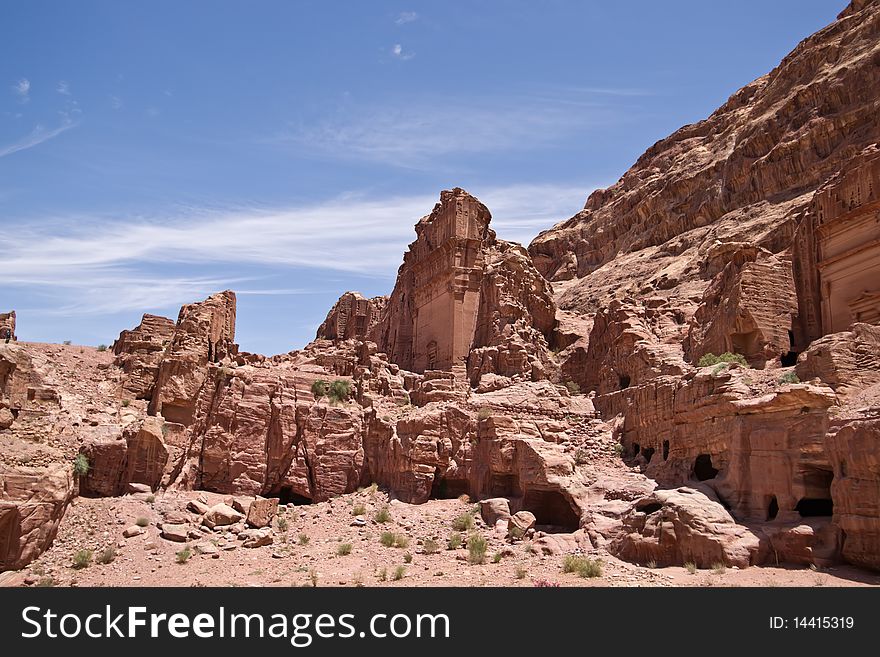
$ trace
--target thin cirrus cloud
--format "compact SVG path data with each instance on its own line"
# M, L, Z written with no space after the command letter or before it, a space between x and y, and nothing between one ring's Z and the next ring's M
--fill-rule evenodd
M394 57L403 61L407 61L413 58L416 55L413 52L404 50L402 44L396 44L392 47L391 52Z
M31 313L70 315L100 315L129 310L146 311L181 304L230 287L245 295L322 294L322 290L265 285L266 281L303 269L372 276L389 279L389 290L406 245L414 238L413 223L432 209L438 197L430 194L374 199L352 195L309 206L286 208L234 208L222 211L187 209L160 217L122 219L108 216L16 219L17 231L4 237L4 284L27 290L32 300L43 299ZM583 185L523 185L474 190L494 214L493 227L501 238L525 242L541 230L579 210L590 188ZM217 271L236 274L215 275Z
M77 126L77 122L69 117L65 115L61 124L54 128L48 129L42 125L37 125L29 134L14 142L0 147L0 158L2 158L18 152L32 148L52 139Z
M13 93L19 97L20 102L28 102L31 96L29 96L31 85L30 81L26 78L22 78L17 83L12 86Z
M466 104L439 100L434 103L400 103L394 107L380 106L344 107L335 115L311 123L299 124L262 141L269 144L294 146L299 152L338 159L365 161L406 168L436 170L439 158L524 151L555 144L616 119L619 114L610 112L608 106L594 98L595 94L576 93L559 97L552 94L532 97L473 100Z
M400 25L404 25L416 21L418 17L417 13L413 11L405 11L401 12L395 20L395 24Z

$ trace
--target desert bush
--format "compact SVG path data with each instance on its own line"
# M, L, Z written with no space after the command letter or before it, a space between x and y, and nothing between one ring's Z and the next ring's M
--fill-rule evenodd
M330 384L329 382L323 379L318 379L313 382L311 387L311 391L315 399L319 399L327 394Z
M105 565L110 563L116 558L117 554L115 547L111 546L107 546L96 558L95 561L100 564Z
M362 503L355 503L352 508L352 515L357 516L365 515L366 511L366 506Z
M717 562L712 565L712 570L713 574L720 575L726 573L726 567L724 563L720 562Z
M106 352L108 348L109 347L105 344L101 344L97 346L97 351L100 352Z
M390 521L391 517L388 507L383 507L375 513L374 518L375 522L382 524L386 523Z
M501 562L503 556L501 552L497 552L493 555L492 560L492 562L496 564Z
M474 519L472 515L468 513L460 515L453 520L452 527L455 531L461 532L473 529L474 525Z
M414 556L410 553L408 552L404 554L404 561L407 565L408 564L412 563L413 557Z
M151 504L155 502L155 495L151 494L152 495L148 495L145 499L146 502Z
M386 581L387 579L387 568L383 567L377 571L377 579L380 581Z
M779 378L779 384L793 384L800 383L800 379L794 371L790 371Z
M431 538L429 538L424 540L423 545L423 550L425 554L434 554L439 551L439 547L438 542Z
M289 524L286 518L282 517L276 517L276 523L277 527L280 532L287 532Z
M405 575L406 571L404 566L401 565L396 567L392 579L394 581L398 581L403 579Z
M176 562L179 564L185 564L192 556L192 552L191 547L187 546L176 553Z
M575 395L580 394L581 391L578 383L573 381L566 381L565 386L570 395Z
M394 532L386 531L382 532L379 539L381 544L386 547L392 547L395 542L395 537Z
M521 565L517 565L514 571L515 578L519 580L525 579L528 573L527 569Z
M137 517L135 524L140 527L144 528L150 525L150 521L149 518L141 516L143 517Z
M461 533L455 532L450 537L448 540L447 547L449 550L453 550L459 548L463 541Z
M75 457L73 465L73 472L76 477L83 477L88 474L90 467L89 461L86 455L81 453Z
M726 352L718 356L712 353L704 354L697 363L698 367L706 367L721 364L737 363L748 368L748 363L744 357L740 354Z
M472 564L482 564L485 562L487 546L487 542L485 538L479 534L474 534L469 537L467 542L468 552L468 562Z
M337 548L337 552L336 552L338 556L346 556L350 554L352 550L352 543L341 543Z
M73 561L73 567L77 569L85 568L89 566L93 557L93 551L89 549L81 549L74 554Z
M478 414L478 420L485 420L489 418L492 414L491 408L483 406L479 409Z
M563 565L563 572L570 573L577 573L580 577L587 578L601 577L602 573L601 561L597 559L595 560L586 557L574 555L568 555L564 558Z
M300 533L298 537L298 541L299 545L304 546L308 545L310 541L310 537L306 534L302 533Z
M131 400L129 399L124 399L121 403L122 407L126 408L130 406L131 402Z
M688 561L684 564L687 571L687 572L691 574L695 574L697 570L696 564L693 562Z
M351 385L349 381L337 379L330 384L327 395L331 403L335 405L346 401L350 394Z
M580 448L575 451L574 460L577 465L586 465L589 461L589 453L586 449Z
M309 571L309 580L312 587L318 587L319 575L315 568L311 568Z

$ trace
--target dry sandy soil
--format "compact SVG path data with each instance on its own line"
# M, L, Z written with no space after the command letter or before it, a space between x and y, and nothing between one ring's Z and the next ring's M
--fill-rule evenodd
M474 530L488 540L485 564L469 564L467 548L447 549L455 518L473 511L475 505L461 500L433 500L419 507L388 500L384 492L367 490L318 504L288 507L276 517L274 544L257 548L245 548L229 532L204 532L205 538L221 547L215 554L195 554L183 564L176 557L185 545L161 538L157 525L167 513L179 513L188 500L201 495L211 503L222 500L222 496L202 493L137 494L108 499L77 498L67 512L54 545L23 571L6 574L7 584L75 586L534 586L546 582L566 586L847 586L880 585L880 576L844 566L818 570L795 567L699 570L692 573L682 567L644 568L602 554L602 575L591 579L563 572L563 556L542 554L528 540L512 544L484 525L476 513ZM110 545L117 551L111 563L101 564L93 559L87 567L74 568L73 559L78 550L92 550L96 558ZM385 531L406 537L407 547L384 547L379 540ZM139 519L150 520L144 534L126 539L121 533ZM364 527L353 526L355 506L365 506ZM439 552L426 555L423 542L431 537L439 544ZM376 512L387 507L391 518L385 524L375 521ZM351 554L339 556L340 545L351 544ZM300 537L309 537L306 545Z

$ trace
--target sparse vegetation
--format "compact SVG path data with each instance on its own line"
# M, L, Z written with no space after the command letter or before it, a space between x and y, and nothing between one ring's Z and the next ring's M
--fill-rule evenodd
M151 494L146 497L146 502L151 504L155 502L155 495Z
M697 568L695 563L690 561L684 564L684 565L686 569L689 574L694 574L697 572Z
M565 386L570 395L576 395L581 393L580 387L578 383L573 381L565 381Z
M563 565L563 572L568 573L575 573L584 578L594 578L602 576L602 562L598 559L591 559L587 557L575 555L568 555L564 558Z
M460 515L453 520L452 527L455 531L461 532L473 529L474 525L474 519L472 515L468 513Z
M331 383L327 392L327 395L332 405L337 405L348 400L350 393L351 385L349 381L338 379Z
M280 532L286 532L289 525L287 519L283 517L276 517L276 523L277 527Z
M298 541L299 545L303 546L307 546L310 542L310 538L307 534L301 533L298 536Z
M106 352L108 348L109 347L105 344L101 344L97 346L97 351L100 352Z
M126 408L130 406L131 402L131 400L129 399L124 399L121 403L122 407Z
M181 550L176 553L176 562L179 564L185 564L192 556L192 551L190 547L186 546Z
M406 570L403 565L400 565L395 568L392 578L393 581L397 581L402 580L405 576Z
M390 512L387 506L378 510L374 515L374 519L376 523L383 524L389 522L391 518Z
M482 535L474 533L467 540L468 554L468 562L471 564L482 564L485 562L487 547L487 541Z
M793 384L800 383L800 379L794 371L790 371L779 378L779 384Z
M337 556L346 556L350 554L352 550L352 543L341 543L337 548Z
M655 569L659 566L657 566L657 562L654 560L652 560L647 563L647 567L651 569Z
M494 564L500 563L503 557L503 555L501 552L497 552L493 555L492 559L492 563L496 563Z
M517 565L514 571L515 578L519 580L525 579L528 573L527 569L521 565Z
M622 457L625 452L625 448L623 444L619 442L615 444L614 449L616 455Z
M412 563L413 557L413 555L409 552L408 552L404 554L404 561L407 565L408 564Z
M73 561L73 567L76 569L82 569L89 566L93 557L93 551L89 549L81 549L74 554Z
M61 343L65 346L70 346L72 345L72 341L70 340L66 340Z
M378 571L376 576L379 581L386 581L387 579L387 568L383 567Z
M576 465L586 465L589 461L589 453L585 448L580 448L575 451L574 458Z
M110 563L116 558L117 554L115 547L111 546L108 546L96 557L95 561L100 564L105 565Z
M460 495L457 497L458 501L464 504L470 504L471 500L470 496L467 493Z
M388 547L392 547L395 541L395 537L394 533L389 531L381 532L380 538L380 542L383 546Z
M491 408L484 406L479 409L478 414L478 420L486 420L491 416L492 412Z
M718 575L724 574L726 571L726 566L722 562L717 562L712 565L712 573Z
M509 536L514 540L519 540L523 538L525 534L524 530L518 526L514 525L509 528Z
M458 549L461 545L463 540L462 535L458 532L454 532L448 540L447 547L449 550L453 550Z
M84 477L88 474L90 467L89 461L86 455L81 453L75 457L73 465L73 472L75 477Z
M49 587L54 587L56 584L54 578L50 575L44 576L39 579L35 586L40 588Z
M556 588L561 587L559 583L548 580L542 579L538 579L533 581L534 587L543 588Z
M436 554L439 550L438 542L431 538L429 538L424 540L423 545L423 550L425 554Z
M146 527L150 525L150 521L149 518L141 516L136 519L135 524L139 527L145 528Z
M362 503L357 503L353 505L351 513L355 516L360 516L365 515L366 511L366 506Z
M317 400L326 395L328 391L330 384L329 382L323 379L318 379L313 382L311 387L311 391L315 399Z
M737 363L745 367L748 367L748 363L743 355L730 352L726 352L718 356L712 353L704 354L697 363L698 367L706 367L721 364Z
M311 586L316 588L318 586L319 576L318 571L314 568L309 569L309 579Z

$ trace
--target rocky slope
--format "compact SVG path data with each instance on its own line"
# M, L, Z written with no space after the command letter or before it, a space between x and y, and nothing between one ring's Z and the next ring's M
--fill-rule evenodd
M880 140L880 1L851 3L835 23L805 40L773 71L738 92L709 118L657 143L611 188L593 193L581 213L538 236L528 249L496 238L489 208L460 188L444 191L434 209L419 221L390 296L367 299L354 291L343 294L305 349L271 357L240 352L235 342L236 295L228 290L182 308L176 322L147 314L137 328L122 332L111 353L78 347L18 343L0 344L0 478L0 570L20 569L49 548L46 564L58 566L50 548L72 500L82 497L91 514L147 503L147 527L132 525L117 511L119 526L93 546L104 550L143 540L150 560L180 542L213 561L239 548L270 549L277 561L297 554L278 547L290 522L312 517L291 507L333 508L340 499L359 505L362 488L379 487L422 542L453 540L446 529L417 527L420 508L455 509L472 518L454 521L504 551L518 549L560 561L567 555L587 555L626 570L625 561L652 567L742 568L783 563L836 569L841 562L880 570L880 328L880 175L874 143ZM384 522L352 511L358 549L377 557L363 538ZM481 506L456 508L466 497Z

